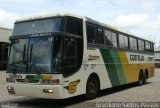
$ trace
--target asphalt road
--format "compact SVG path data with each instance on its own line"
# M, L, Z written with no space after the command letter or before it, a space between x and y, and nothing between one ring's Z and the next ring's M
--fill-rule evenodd
M7 90L6 92L5 77L5 72L0 72L0 101L2 102L3 106L5 105L14 106L15 104L15 108L18 106L18 108L57 108L55 107L66 108L84 108L88 107L93 108L99 107L100 106L96 106L101 102L144 102L160 102L160 70L156 70L154 78L148 80L146 85L141 86L137 86L135 83L108 89L101 91L96 99L90 100L86 100L81 96L76 97L67 99L65 100L61 100L43 99L33 98L29 97L13 96L8 95Z

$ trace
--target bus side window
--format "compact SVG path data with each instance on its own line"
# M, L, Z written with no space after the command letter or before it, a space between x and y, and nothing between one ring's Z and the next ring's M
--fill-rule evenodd
M110 46L117 47L117 34L114 32L108 31L110 30L105 30L105 34L104 32L105 38L105 42L106 46Z
M151 52L154 53L154 43L151 43Z
M137 39L130 37L129 39L130 45L130 49L133 50L137 50Z
M104 38L103 33L103 29L99 28L97 28L96 31L97 44L105 45L104 44Z
M113 32L112 33L112 39L113 47L117 47L117 34Z
M89 24L87 24L87 39L88 43L90 43L95 44L96 42L95 31L95 27Z
M144 50L144 41L140 40L138 40L138 50L143 52Z
M151 52L151 46L149 42L145 42L145 51L147 52Z
M128 37L124 35L120 34L119 35L119 47L124 49L128 49Z
M107 30L106 29L104 35L105 33L105 42L106 46L113 46L112 39L112 32Z
M123 49L124 47L124 35L120 34L119 35L119 47Z

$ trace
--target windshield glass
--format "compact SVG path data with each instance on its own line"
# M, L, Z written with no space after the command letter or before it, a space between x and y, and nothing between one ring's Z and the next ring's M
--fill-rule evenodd
M35 74L48 73L58 73L61 68L61 64L60 66L61 60L61 41L60 37L56 37L52 36L54 37L31 37L28 39L22 39L12 40L11 50L10 52L9 61L8 72L19 73L31 73Z
M9 60L9 69L13 72L26 72L26 64L25 66L27 58L26 51L28 50L26 50L28 46L28 40L26 39L16 39L18 40L13 40L11 43L11 48Z
M51 19L47 19L39 20L24 22L15 23L14 28L12 35L13 36L22 35L26 35L38 33L42 33L53 32L58 32L63 31L64 25L64 18L53 18Z
M51 52L52 54L51 50L53 37L38 37L36 38L30 38L29 41L29 56L31 56L27 58L29 58L28 71L30 73L36 73L34 72L39 73L39 72L42 73L40 72L46 73L44 72L48 73L51 72Z

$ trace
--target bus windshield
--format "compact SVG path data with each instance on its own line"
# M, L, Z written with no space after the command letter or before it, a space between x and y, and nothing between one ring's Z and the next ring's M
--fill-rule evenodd
M11 49L9 60L9 64L8 69L9 67L9 72L16 73L31 73L35 74L48 73L56 73L60 67L60 57L61 53L60 52L61 44L58 37L32 37L28 39L22 39L12 40L12 44Z
M56 17L54 18L43 19L33 20L23 21L15 23L12 36L10 37L11 43L9 57L9 63L7 72L12 73L17 73L40 74L57 73L61 73L65 76L68 76L72 74L77 71L80 67L82 63L83 53L83 24L81 19L79 19L71 17Z

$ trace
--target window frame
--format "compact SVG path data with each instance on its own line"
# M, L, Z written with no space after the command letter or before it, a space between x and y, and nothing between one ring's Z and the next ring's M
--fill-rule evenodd
M95 46L100 47L104 47L105 42L104 41L104 28L100 26L87 22L86 23L86 35L87 43L89 46L92 45L90 46L94 46L97 47ZM94 44L93 42L91 43L88 42L88 25L93 27L94 29L94 36L93 36L95 40ZM103 44L101 44L97 43L97 30L100 29L102 30L103 40Z
M154 52L154 43L145 39L131 35L120 31L116 30L113 29L108 27L104 27L100 25L100 26L92 22L86 22L86 30L87 28L87 24L89 24L95 26L96 29L97 27L103 29L104 45L97 44L97 42L95 43L88 43L88 35L87 38L87 43L88 47L96 48L100 48L109 49L107 48L111 49L110 48L118 50L124 50L130 52L145 53L149 54L153 54ZM146 41L147 41L150 43L150 47L150 51L146 52L146 51L140 51L139 49L139 45L138 41L140 40L145 44ZM119 35L121 34L123 35L123 39L127 37L128 43L127 41L128 45L127 46L124 42L124 48L121 48L120 46ZM114 46L113 43L113 33L117 34L116 35L117 46ZM107 35L109 32L110 33L109 36L111 37L109 41L113 44L107 44L106 40L108 36ZM132 42L133 44L134 48L135 49L131 48L131 42L130 38L134 39L133 40L133 42ZM153 43L153 48L151 48L152 47L151 43L152 45ZM107 31L108 33L106 33ZM145 46L144 44L144 48ZM86 31L87 33L87 30ZM96 35L96 32L95 33ZM145 47L144 49L145 50Z

